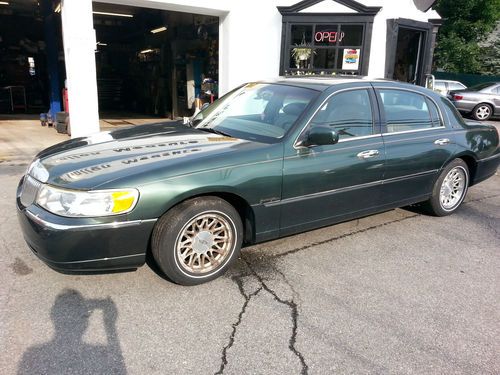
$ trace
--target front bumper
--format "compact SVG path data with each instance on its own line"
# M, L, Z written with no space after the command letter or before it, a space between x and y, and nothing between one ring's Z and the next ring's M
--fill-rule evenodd
M18 217L25 240L34 253L44 262L52 268L65 271L92 271L136 268L142 266L145 262L147 250L150 238L156 219L148 220L120 221L119 220L104 222L94 219L67 218L54 215L35 205L24 207L21 202L18 195L17 201Z

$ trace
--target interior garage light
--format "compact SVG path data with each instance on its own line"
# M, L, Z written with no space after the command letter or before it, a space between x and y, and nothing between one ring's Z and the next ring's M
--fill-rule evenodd
M54 12L59 13L61 12L61 3L60 3L55 7Z
M133 16L132 14L114 13L109 12L105 12L93 11L93 14L103 15L112 16L125 17L132 18Z
M145 54L148 53L153 52L153 49L147 49L140 51L141 54Z
M4 1L0 1L0 5L9 5L9 2Z
M160 27L155 29L152 29L150 32L154 34L162 32L167 30L167 27L165 26Z

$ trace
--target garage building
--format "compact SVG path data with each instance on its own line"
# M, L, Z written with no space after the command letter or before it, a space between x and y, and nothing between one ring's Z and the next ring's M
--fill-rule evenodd
M426 74L430 72L435 38L441 19L431 8L433 0L306 0L298 2L294 0L220 0L209 2L198 0L134 0L93 2L89 0L16 0L0 5L0 48L2 52L0 74L0 112L56 112L69 109L73 138L99 131L99 117L143 116L174 118L191 115L203 102L210 102L243 82L277 76L316 75L322 76L365 75L423 84Z

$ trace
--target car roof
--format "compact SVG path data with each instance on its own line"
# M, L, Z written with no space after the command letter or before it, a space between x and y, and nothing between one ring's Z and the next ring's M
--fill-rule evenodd
M334 85L356 82L398 82L385 79L381 79L364 76L341 76L333 77L329 76L327 77L315 76L316 77L295 76L287 77L278 77L273 79L265 80L262 82L284 84L292 86L303 87L323 91Z

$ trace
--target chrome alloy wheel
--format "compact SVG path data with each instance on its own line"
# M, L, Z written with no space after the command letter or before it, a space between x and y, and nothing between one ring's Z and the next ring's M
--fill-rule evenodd
M236 242L236 237L233 223L228 217L219 212L211 212L198 215L192 219L183 227L178 236L176 242L176 254L177 260L181 267L186 271L193 274L206 274L216 269L226 261L232 252Z
M475 111L476 117L481 120L484 120L490 117L491 113L491 110L489 106L487 105L480 105Z
M453 210L457 206L460 204L464 197L467 184L467 172L461 167L455 167L448 172L441 185L440 192L439 200L442 208L447 211Z

